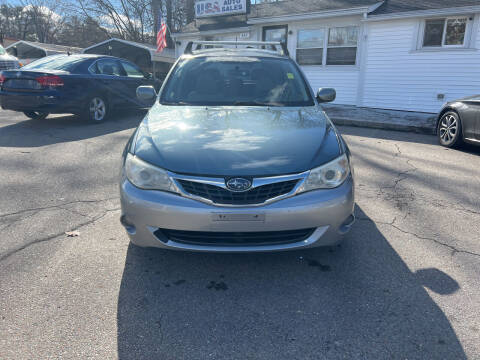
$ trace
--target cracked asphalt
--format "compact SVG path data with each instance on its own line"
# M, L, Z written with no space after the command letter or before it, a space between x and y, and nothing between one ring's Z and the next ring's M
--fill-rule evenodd
M480 359L480 149L449 150L437 146L434 136L345 127L340 129L354 154L358 221L341 246L336 248L269 254L193 254L134 248L119 223L118 178L121 151L143 114L127 114L100 125L88 125L72 116L55 116L42 121L27 120L23 115L0 110L0 359L338 359ZM68 237L65 231L79 230L80 236Z

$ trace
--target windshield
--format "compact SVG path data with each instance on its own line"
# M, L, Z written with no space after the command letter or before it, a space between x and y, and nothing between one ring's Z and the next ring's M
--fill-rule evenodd
M169 78L167 83L162 91L160 102L165 105L242 105L265 106L312 106L314 103L304 79L292 61L278 58L240 57L213 57L206 57L188 58L180 61Z
M54 56L44 57L24 66L21 70L26 69L32 70L37 69L60 70L70 71L76 64L86 59L76 56L60 55L56 55Z
M2 45L0 45L0 55L4 55L6 52L4 48L3 49Z

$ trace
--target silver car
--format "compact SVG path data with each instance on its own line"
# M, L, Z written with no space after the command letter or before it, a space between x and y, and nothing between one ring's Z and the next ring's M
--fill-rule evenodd
M192 43L175 64L163 85L156 101L129 141L124 152L120 189L122 210L121 221L134 245L179 250L218 252L250 252L290 250L337 244L350 229L354 221L354 179L350 153L346 143L318 103L335 100L335 90L320 88L315 97L298 66L277 43L259 43L264 47L272 46L273 50L256 49L250 41L247 48L239 49L228 47L218 48L219 43L203 44L209 48L192 51ZM153 87L139 87L136 95L144 100L157 96Z

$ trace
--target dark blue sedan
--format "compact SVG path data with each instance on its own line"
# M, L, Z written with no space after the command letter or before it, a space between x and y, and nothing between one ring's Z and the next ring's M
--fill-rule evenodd
M136 97L136 88L142 85L152 85L158 87L151 75L144 72L135 65L129 61L109 56L80 54L81 55L58 55L43 58L29 64L18 70L4 71L0 73L0 102L2 109L24 112L26 116L35 119L44 119L51 113L72 113L83 117L93 122L100 122L106 119L112 111L120 109L150 107L151 103L143 102Z

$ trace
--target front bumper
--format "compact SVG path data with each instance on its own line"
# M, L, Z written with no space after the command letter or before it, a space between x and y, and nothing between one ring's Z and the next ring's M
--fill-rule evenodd
M173 194L160 191L142 190L134 186L125 178L120 187L122 212L121 219L132 242L138 246L193 251L224 252L250 252L290 250L313 247L334 245L341 241L343 235L349 231L354 219L354 182L351 176L339 187L334 189L312 191L274 202L264 206L248 207L223 207L215 206ZM239 245L229 246L189 244L158 237L154 234L158 229L211 232L261 232L293 230L315 228L314 232L307 238L297 242L272 245ZM243 220L217 221L219 214L259 214L261 221L246 220L243 216L236 217Z

